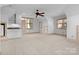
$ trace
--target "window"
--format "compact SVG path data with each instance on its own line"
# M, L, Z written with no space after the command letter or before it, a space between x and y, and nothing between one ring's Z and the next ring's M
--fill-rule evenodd
M65 19L61 19L57 20L57 28L60 29L66 29L67 25L67 20Z
M27 29L31 29L32 27L32 20L30 19L26 19L26 25Z
M24 26L24 28L29 29L33 28L32 27L32 18L24 17L22 17L23 22Z

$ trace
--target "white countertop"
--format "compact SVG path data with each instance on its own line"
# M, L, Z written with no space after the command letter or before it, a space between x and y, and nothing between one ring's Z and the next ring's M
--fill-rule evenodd
M7 28L19 28L22 27L18 24L7 24Z

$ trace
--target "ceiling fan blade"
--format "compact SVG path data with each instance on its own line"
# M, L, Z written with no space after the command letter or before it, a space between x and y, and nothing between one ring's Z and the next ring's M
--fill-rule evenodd
M43 16L45 15L39 14L39 16Z
M38 13L41 14L45 14L43 11L42 13Z

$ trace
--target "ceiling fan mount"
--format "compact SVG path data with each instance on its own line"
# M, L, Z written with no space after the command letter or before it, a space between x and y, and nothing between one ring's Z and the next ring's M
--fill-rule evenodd
M36 10L36 11L35 15L36 13L36 18L39 16L45 17L44 16L45 13L43 12L39 12L39 10Z

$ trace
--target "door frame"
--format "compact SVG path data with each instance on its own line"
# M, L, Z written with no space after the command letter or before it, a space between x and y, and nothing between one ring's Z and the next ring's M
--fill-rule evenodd
M1 23L0 25L4 27L2 28L3 30L3 35L1 36L5 36L5 23Z

